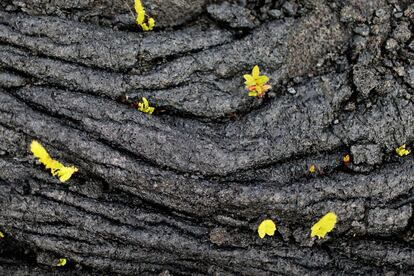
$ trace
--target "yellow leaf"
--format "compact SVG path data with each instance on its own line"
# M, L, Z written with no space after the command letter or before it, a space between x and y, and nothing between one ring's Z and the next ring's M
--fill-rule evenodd
M144 11L144 9L140 0L135 0L134 2L134 6L136 13L138 13L142 11Z
M396 149L396 153L401 157L405 156L409 154L410 154L411 151L407 149L406 150L406 146L405 144L401 146Z
M70 179L73 173L77 172L79 170L76 167L72 166L70 167L62 167L62 168L58 170L58 174L59 180L63 183Z
M31 151L35 157L39 159L39 160L46 168L51 170L51 174L54 176L58 176L60 181L63 183L63 182L67 181L71 177L73 173L77 172L78 170L75 166L69 167L65 167L63 164L56 160L53 160L48 153L44 147L38 142L34 140L32 142L30 147Z
M142 99L144 107L147 108L148 108L149 104L148 100L144 97Z
M246 81L245 83L247 86L251 86L256 84L255 81L255 79L253 78L254 77L248 74L246 74L243 76Z
M0 239L5 237L3 233L0 231Z
M255 66L254 67L252 71L252 74L253 78L257 79L259 77L260 71L259 66L257 65Z
M144 23L145 15L145 11L142 11L137 13L137 17L136 21L138 25L142 25Z
M58 263L55 265L58 267L62 267L66 265L67 261L67 259L66 258L63 258L59 259Z
M257 79L257 83L258 85L262 85L266 84L269 80L270 79L266 76L259 76Z
M155 20L153 18L149 18L148 22L149 26L149 30L153 30L153 29L155 25Z
M257 95L259 94L255 91L250 91L248 94L248 96L255 97L259 96Z
M38 158L41 163L47 166L48 163L49 165L52 161L51 157L49 155L42 145L38 142L34 140L31 144L31 150L34 156Z
M316 236L319 238L323 238L325 237L327 233L331 232L334 228L337 221L337 217L335 213L331 212L329 212L324 216L316 223L312 226L311 231L311 236L312 238Z
M149 28L146 23L142 23L141 26L143 30L144 31L148 31L149 29Z
M266 219L261 222L258 228L258 233L260 238L264 238L265 236L266 235L273 236L276 230L276 225L272 220L268 219Z

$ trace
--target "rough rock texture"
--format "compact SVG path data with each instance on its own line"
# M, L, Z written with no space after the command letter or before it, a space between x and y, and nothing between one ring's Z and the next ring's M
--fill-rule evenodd
M0 229L6 236L0 240L0 275L100 275L104 274L153 275L241 274L246 275L376 275L414 274L414 154L401 158L394 152L402 144L414 149L414 5L408 0L193 1L142 1L157 22L154 32L141 33L134 23L131 1L80 1L6 0L0 3ZM62 184L34 160L28 149L32 139L39 140L57 160L78 166L79 170L67 183ZM248 97L241 77L257 64L269 78L273 89L264 99ZM310 239L310 226L328 211L334 211L339 219L336 229L323 240ZM274 218L279 229L273 238L258 239L257 226L265 218ZM132 105L145 96L157 109L152 116L138 112ZM66 267L55 267L58 258L68 258ZM351 153L352 163L344 164L341 157ZM310 174L308 169L313 163L318 169Z

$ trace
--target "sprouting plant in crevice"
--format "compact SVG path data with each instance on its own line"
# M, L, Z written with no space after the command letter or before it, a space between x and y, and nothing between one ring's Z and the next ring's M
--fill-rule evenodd
M268 83L269 79L268 77L264 75L260 76L260 70L258 65L256 65L252 70L252 74L245 74L244 76L246 88L249 91L248 95L253 97L257 97L261 98L265 96L265 94L271 87Z
M138 110L145 113L150 114L152 114L155 110L155 108L150 106L148 101L144 96L141 103L140 101L138 104Z
M65 258L60 258L58 262L55 266L58 267L62 267L66 265L67 263L67 259Z
M5 237L4 233L0 231L0 239L4 238Z
M258 228L258 233L260 238L264 238L266 235L273 236L276 230L276 224L270 219L266 219L261 222Z
M62 183L70 179L73 174L79 170L75 167L73 166L67 167L63 165L63 164L56 160L52 159L46 150L39 142L34 140L32 142L30 147L31 151L36 158L47 168L45 169L50 169L53 176L58 176L59 179Z
M396 153L401 157L405 156L411 153L411 151L407 149L405 144L401 146L396 149Z
M318 239L323 238L325 237L327 233L331 232L334 228L337 222L337 217L335 213L333 212L328 212L327 214L322 217L319 221L312 226L311 231L311 238L316 237L320 238Z
M351 156L348 154L347 154L343 156L343 162L345 165L349 165L351 162Z
M143 31L152 31L155 25L155 21L152 17L148 18L147 24L145 21L146 17L146 12L140 0L135 0L134 5L135 10L137 14L136 21L137 24L141 27Z
M308 168L309 173L313 174L316 173L317 169L316 165L312 164L309 168L309 170Z

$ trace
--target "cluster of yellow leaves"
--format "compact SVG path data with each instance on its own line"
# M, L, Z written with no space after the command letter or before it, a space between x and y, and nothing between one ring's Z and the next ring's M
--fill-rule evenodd
M150 31L154 28L155 24L155 20L153 18L149 18L147 23L145 23L145 19L146 13L144 8L140 0L135 0L134 5L135 10L137 14L136 22L143 30L144 31Z
M67 261L67 259L65 258L61 258L60 260L59 258L58 264L57 262L56 267L62 267L66 265Z
M40 143L36 141L32 141L30 148L34 156L39 159L39 161L47 168L45 169L50 169L53 176L58 176L60 181L63 183L64 182L70 179L73 173L77 172L78 170L77 168L73 166L69 167L65 167L63 164L58 161L52 159L46 150Z
M336 214L332 212L329 212L324 216L316 223L312 226L311 231L311 238L316 237L320 238L324 238L327 234L333 230L337 222L337 218ZM264 238L266 235L273 236L276 230L276 224L270 219L264 219L260 224L258 228L258 233L260 238Z
M150 114L152 114L153 113L155 109L154 107L150 107L148 100L144 97L142 98L142 102L138 103L138 110L145 113Z
M276 225L272 220L268 219L266 219L261 222L258 228L258 233L260 238L264 238L265 236L266 235L273 236L276 230Z
M244 75L246 89L248 89L249 93L248 95L253 97L257 97L261 98L265 96L266 91L270 89L272 87L271 86L267 84L269 80L269 79L266 75L260 76L260 70L258 65L255 65L253 69L251 75L249 74Z
M5 237L3 233L0 231L0 239L4 238Z
M325 237L327 233L331 232L334 228L336 224L337 220L337 217L335 213L331 212L329 212L324 216L316 223L312 226L311 231L311 236L312 238L316 236L319 238L323 238Z
M406 149L406 145L405 144L401 146L396 149L396 153L401 157L405 156L409 154L410 154L410 150Z

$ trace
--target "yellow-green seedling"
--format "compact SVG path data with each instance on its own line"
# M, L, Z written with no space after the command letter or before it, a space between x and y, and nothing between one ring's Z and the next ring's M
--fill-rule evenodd
M30 147L31 151L36 158L47 168L45 169L50 169L53 176L58 176L59 179L62 183L70 179L73 174L79 170L75 167L73 166L67 167L63 165L63 164L56 160L52 159L46 150L39 142L34 140L32 142Z
M4 238L6 236L3 234L4 233L0 231L0 239Z
M410 154L411 151L407 149L406 150L406 146L405 144L401 146L396 149L396 153L401 157L405 156L409 154Z
M252 70L252 74L245 74L244 76L246 88L249 92L248 95L253 97L257 97L261 98L265 96L266 91L270 89L272 87L271 86L267 84L269 80L269 78L268 77L264 75L260 76L260 70L258 65L256 65Z
M66 265L67 263L67 259L65 258L60 258L58 262L55 266L58 267L62 267Z
M134 5L135 10L137 14L136 23L141 27L143 31L152 31L155 25L155 21L153 18L149 18L146 24L146 21L145 23L146 12L140 0L135 0Z
M316 172L317 170L316 166L313 164L309 167L309 173L313 173L312 174Z
M266 235L273 236L276 230L276 224L270 219L266 219L261 222L258 228L258 233L260 238L264 238Z
M334 228L337 222L337 217L335 213L333 212L329 212L324 216L316 223L312 226L311 231L311 238L312 238L316 236L320 239L325 237L327 233L331 232Z
M155 108L150 106L148 101L144 96L141 103L140 101L138 104L138 110L145 113L150 114L152 114L154 112Z

